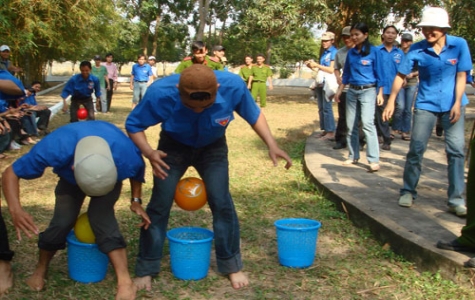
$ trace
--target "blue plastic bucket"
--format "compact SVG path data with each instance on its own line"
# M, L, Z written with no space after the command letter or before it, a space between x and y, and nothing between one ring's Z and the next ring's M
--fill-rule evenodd
M285 219L277 220L274 224L276 227L278 251L278 256L280 264L287 267L298 268L305 268L310 266L314 263L319 228L321 227L321 223L317 221L308 219L294 219Z
M199 280L205 278L207 275L210 263L210 259L213 236L213 232L207 229L195 227L182 227L167 231L167 237L169 241L170 257L172 273L176 278L184 280Z
M78 241L73 230L68 234L67 239L68 246L67 248L69 277L74 280L83 283L93 283L102 281L106 276L108 267L109 259L107 255L101 252L96 244L89 244Z

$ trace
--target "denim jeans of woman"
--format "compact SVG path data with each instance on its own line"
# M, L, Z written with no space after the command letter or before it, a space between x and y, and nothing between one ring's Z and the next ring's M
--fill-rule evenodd
M418 109L414 109L413 127L409 149L407 154L403 177L403 187L400 191L401 196L410 192L415 199L417 195L416 190L420 177L422 166L422 161L430 136L431 136L438 117L440 117L442 126L445 134L445 146L448 168L448 180L449 184L447 193L448 197L448 206L453 207L466 204L463 195L465 189L464 168L464 147L465 143L464 132L465 107L462 107L460 119L455 123L450 123L450 111L442 113L437 113Z
M346 117L348 129L347 143L349 150L349 154L348 159L353 160L360 160L359 130L358 125L361 116L362 129L366 138L367 147L366 149L367 159L369 163L379 163L379 147L375 124L374 124L376 101L376 88L372 88L361 90L356 90L350 88L347 93L346 102Z
M417 85L413 85L409 86L406 86L400 90L396 100L396 105L392 123L392 129L396 131L398 130L404 133L408 133L411 131L412 115L412 109L413 105L416 95L417 89Z
M327 132L335 132L336 126L333 112L332 101L326 101L324 92L323 87L315 87L315 94L317 101L319 117L320 127L323 130Z
M150 276L156 276L159 272L165 238L176 186L190 165L193 166L198 172L204 182L208 198L208 203L213 216L214 241L216 252L218 271L223 274L234 273L242 269L242 264L240 252L240 244L239 225L233 201L229 191L228 156L228 150L225 137L222 138L211 144L201 148L195 148L185 145L174 140L162 131L160 135L159 149L168 154L163 160L170 166L166 179L154 178L154 184L151 198L146 210L151 220L151 225L147 230L141 229L140 235L139 252L135 272L137 277Z

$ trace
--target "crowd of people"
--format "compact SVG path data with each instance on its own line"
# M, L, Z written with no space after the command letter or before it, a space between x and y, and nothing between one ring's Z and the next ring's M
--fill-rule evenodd
M110 112L113 91L117 88L117 73L112 54L107 54L105 63L99 55L94 57L94 67L88 60L80 63L80 72L67 82L61 94L64 113L69 110L71 123L61 127L49 134L48 123L51 112L45 107L37 104L34 97L42 85L34 81L28 90L11 73L19 70L4 59L3 51L9 51L8 46L1 46L0 84L0 154L2 145L15 149L17 142L37 145L3 171L2 188L19 240L24 233L28 237L39 236L39 255L37 267L26 283L34 290L42 290L46 284L45 278L49 264L58 250L64 249L67 235L72 228L86 196L91 198L87 213L100 250L109 256L117 276L116 299L135 299L137 289L151 290L153 277L159 275L165 237L176 185L189 167L194 167L204 181L212 214L218 272L227 276L235 290L246 286L250 283L243 271L238 217L229 188L228 151L225 134L234 112L242 116L268 147L269 156L276 167L279 159L284 160L286 170L292 166L291 157L276 144L261 108L266 106L267 85L272 90L272 74L263 54L256 55L256 64L251 55L246 55L238 75L226 71L228 67L223 45L215 45L211 57L203 41L194 41L191 46L192 54L183 59L172 75L156 81L156 57L139 55L132 69L130 87L133 91L132 110L125 122L126 135L114 125L103 121L95 121L95 111ZM390 151L392 139L397 135L410 142L403 177L404 182L398 204L403 207L411 207L416 197L423 156L435 124L439 122L445 134L449 184L447 195L449 211L461 217L468 215L464 195L464 116L467 99L464 90L472 64L469 50L465 39L446 34L450 27L447 12L440 8L426 8L419 24L425 39L413 44L413 35L402 33L400 48L394 45L399 32L393 24L383 29L381 46L372 46L368 39L370 30L366 24L358 23L343 28L341 33L345 46L339 50L334 46L335 35L329 31L323 34L320 61L306 60L307 67L319 72L314 88L322 131L318 138L322 140L336 140L335 150L348 148L349 154L343 164L348 166L359 162L361 149L365 146L369 172L380 170L380 149ZM50 226L40 233L32 216L21 208L20 179L33 179L41 177L46 167L52 167L59 178L55 191L55 206ZM139 246L135 269L136 278L133 282L128 271L125 241L120 232L114 214L114 205L119 198L123 179L129 179L131 187L131 211L141 217ZM0 295L12 287L11 261L14 253L10 250L4 220L0 217ZM475 250L471 234L475 213L470 210L466 228L460 238L450 242L439 242L438 247L456 251ZM145 166L142 156L148 159L153 170L153 191L146 207L142 207L141 191ZM158 147L151 146L145 137L145 129L156 124L162 125ZM78 122L77 111L82 106L88 111L87 122ZM332 100L338 103L338 124L333 115ZM33 138L42 132L46 135L41 140Z

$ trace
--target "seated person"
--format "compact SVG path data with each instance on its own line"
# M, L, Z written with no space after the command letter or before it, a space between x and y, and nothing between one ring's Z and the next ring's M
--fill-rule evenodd
M47 106L42 105L38 105L36 99L36 93L41 91L41 83L38 81L33 81L31 87L26 90L26 97L20 101L20 105L22 109L32 114L30 116L32 127L34 127L34 133L38 134L41 133L45 135L49 133L48 127L51 114L51 112Z

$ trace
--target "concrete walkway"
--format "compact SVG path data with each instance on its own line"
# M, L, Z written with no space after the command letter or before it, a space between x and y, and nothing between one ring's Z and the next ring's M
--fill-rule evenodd
M371 174L367 170L366 151L361 152L361 159L357 165L343 166L343 161L347 158L348 150L333 150L334 142L318 140L314 135L307 139L304 158L306 172L319 187L323 189L327 197L336 203L339 209L343 210L357 226L368 228L377 239L410 261L414 262L421 271L441 272L445 277L455 278L457 270L463 269L463 263L475 254L466 254L442 250L435 247L438 240L452 240L458 236L466 220L447 212L447 168L443 137L438 137L434 134L430 141L424 157L422 173L418 188L418 197L414 205L410 208L399 207L397 203L402 182L402 175L409 142L396 137L391 146L391 151L381 151L381 170Z

